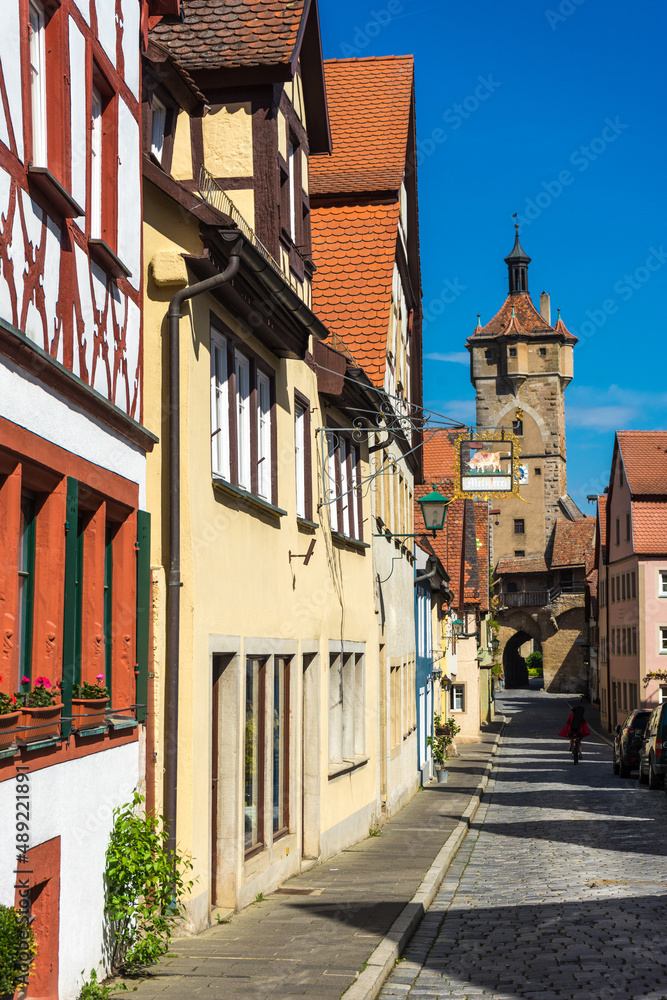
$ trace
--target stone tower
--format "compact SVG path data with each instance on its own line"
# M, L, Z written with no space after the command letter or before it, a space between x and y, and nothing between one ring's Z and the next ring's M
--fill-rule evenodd
M505 260L508 266L509 294L497 314L483 327L480 322L466 345L471 355L471 379L476 391L476 416L479 429L513 428L519 439L524 476L520 499L512 498L502 503L503 516L494 540L494 556L499 557L544 557L556 520L563 517L563 502L566 498L566 451L564 405L564 390L573 377L573 347L578 339L567 330L559 315L555 326L551 325L549 296L544 292L540 297L540 312L533 305L528 288L528 267L530 260L520 245L517 224L514 248ZM523 532L516 531L515 520L523 522Z

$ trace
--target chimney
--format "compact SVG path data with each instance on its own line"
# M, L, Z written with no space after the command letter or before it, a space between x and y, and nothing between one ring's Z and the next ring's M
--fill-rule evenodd
M540 295L540 312L543 319L551 326L550 295L544 291Z

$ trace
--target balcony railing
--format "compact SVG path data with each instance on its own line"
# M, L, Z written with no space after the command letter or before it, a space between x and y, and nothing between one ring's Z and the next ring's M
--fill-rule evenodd
M581 594L585 593L585 582L572 582L558 586L548 591L529 591L503 592L499 595L501 607L536 607L543 606L554 601L562 595Z

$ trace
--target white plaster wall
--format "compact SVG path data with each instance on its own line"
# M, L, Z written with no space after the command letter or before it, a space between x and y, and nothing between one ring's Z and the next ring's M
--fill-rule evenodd
M111 62L114 67L116 66L116 45L117 39L115 9L115 0L94 0L94 4L97 16L98 38Z
M119 137L118 200L118 255L123 262L132 272L130 283L138 290L140 283L141 215L141 179L139 126L124 101L119 99Z
M2 29L0 33L0 61L11 115L17 154L21 161L24 156L22 124L22 104L20 58L20 6L17 2L2 3ZM1 103L0 106L0 139L9 146L8 132Z
M63 448L85 459L139 484L139 506L145 509L145 456L139 447L127 442L70 402L66 400L5 358L0 358L0 415Z
M71 147L72 195L81 207L85 209L86 189L86 149L87 129L85 96L86 90L86 67L85 40L72 18L69 19L70 72L71 92L76 97L71 102ZM77 218L77 223L83 230L85 223L85 216Z
M74 0L76 5L83 17L84 21L88 24L90 24L90 18L89 14L90 4L90 0Z
M139 60L140 6L138 0L122 0L122 25L123 29L122 46L124 61L124 79L137 100L139 96L140 58Z
M129 801L139 780L139 743L133 743L39 770L30 774L30 848L56 837L61 836L59 982L59 1000L74 1000L91 969L103 965L102 936L104 901L103 873L114 808ZM0 859L0 900L6 905L14 904L15 856L13 851L5 851ZM10 819L15 813L16 781L6 780L0 784L0 815Z

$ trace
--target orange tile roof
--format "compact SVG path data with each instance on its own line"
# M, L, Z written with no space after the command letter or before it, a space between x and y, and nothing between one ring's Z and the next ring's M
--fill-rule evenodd
M488 509L486 503L467 500L465 504L466 515L465 522L465 543L466 547L463 586L465 603L476 603L482 611L487 611L489 606L488 579Z
M587 549L593 545L596 525L596 518L588 517L577 521L557 520L554 530L553 550L551 560L551 569L557 568L584 565L586 560L585 554Z
M632 501L632 519L634 551L639 555L667 555L667 503L656 501Z
M508 574L519 574L542 573L549 572L544 557L539 557L508 558L499 560L495 571L497 575Z
M399 191L406 165L408 130L412 103L414 68L412 56L387 56L368 58L325 61L325 78L332 137L333 152L331 156L313 157L310 162L310 189L313 196L359 192Z
M616 436L619 445L628 484L633 495L658 496L667 496L667 431L618 431Z
M528 293L509 295L500 309L486 325L477 327L466 343L470 343L477 338L516 336L540 337L558 334L574 344L578 339L569 332L560 318L554 328L550 326L535 307Z
M600 555L601 565L605 564L606 541L607 519L607 496L604 494L597 496L597 510L598 532L600 540Z
M454 472L455 453L454 444L457 438L461 436L461 431L457 431L445 429L439 429L435 431L425 431L423 450L423 466L425 478L430 479L434 477L452 476Z
M290 63L294 52L306 0L181 0L186 20L182 23L160 23L151 29L150 37L166 47L179 64L189 70L209 69L264 65L282 65Z
M399 207L397 203L390 205L359 205L312 208L312 232L313 254L317 267L313 280L313 309L333 334L332 347L338 338L376 386L382 387L384 383L393 276L398 226Z

